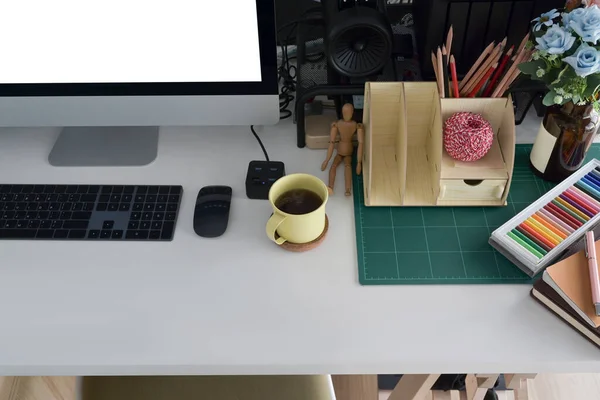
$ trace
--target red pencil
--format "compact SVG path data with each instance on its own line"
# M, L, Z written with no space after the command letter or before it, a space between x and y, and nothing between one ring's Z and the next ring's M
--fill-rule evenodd
M494 65L490 67L490 68L471 92L468 96L468 97L473 98L481 89L489 79L494 72L497 68L499 63L495 63Z
M456 98L460 98L458 81L456 68L455 59L453 55L451 55L450 60L450 64L451 74L453 87L454 97Z
M488 97L492 94L493 90L502 74L506 68L507 65L514 50L514 44L505 55L502 60L500 65L497 69L492 77L490 82L487 86L483 94L483 97Z

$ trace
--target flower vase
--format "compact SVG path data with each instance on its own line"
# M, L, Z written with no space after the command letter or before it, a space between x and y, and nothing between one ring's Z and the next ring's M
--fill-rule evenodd
M580 168L584 163L587 153L597 134L599 126L599 115L592 105L577 105L569 102L563 105L556 105L548 107L530 155L530 164L534 172L546 180L556 182L562 181Z

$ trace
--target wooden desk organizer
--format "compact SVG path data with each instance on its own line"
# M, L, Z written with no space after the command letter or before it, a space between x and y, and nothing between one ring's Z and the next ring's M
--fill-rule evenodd
M511 98L440 99L435 82L370 82L365 85L365 102L363 120L366 130L364 158L363 162L365 201L366 206L505 206L513 172L515 148L515 130L513 104ZM475 162L462 162L452 159L443 149L443 122L453 114L460 111L468 111L480 114L491 123L495 134L492 148L484 158Z

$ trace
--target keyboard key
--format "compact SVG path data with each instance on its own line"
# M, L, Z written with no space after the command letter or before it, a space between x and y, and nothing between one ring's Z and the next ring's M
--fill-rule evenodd
M112 234L112 230L102 230L100 236L100 238L106 239L110 238Z
M110 203L108 206L108 211L117 211L118 209L118 204L116 203Z
M79 202L74 204L72 210L75 211L82 211L84 203Z
M65 193L67 188L67 186L65 185L57 185L55 191L55 193L60 194Z
M2 214L2 219L6 220L15 218L16 212L14 211L7 211L3 213ZM18 217L15 219L23 219L23 217ZM23 215L24 217L24 214Z
M45 194L39 194L35 196L34 201L39 202L45 202L47 199L47 195Z
M38 220L30 220L28 224L28 228L35 229L39 228L40 226L40 221Z
M63 203L61 206L61 210L64 211L70 211L72 209L73 205L73 203Z
M99 211L106 211L108 207L108 204L106 203L98 203L96 210Z
M90 239L94 239L99 238L100 234L100 230L90 230L88 234L88 238Z
M4 195L0 196L0 201L4 202L8 201L12 201L14 199L14 195L12 194L2 194Z
M15 228L18 229L24 229L28 227L28 220L18 220Z
M174 195L175 194L181 194L182 187L180 186L174 186L170 188L170 194Z
M159 220L162 221L164 219L165 215L164 213L160 212L155 212L153 216L154 221L155 220Z
M59 194L58 197L58 202L63 203L68 201L69 197L69 195L65 194ZM25 200L28 201L30 200Z
M22 189L22 185L13 185L10 191L10 193L15 194L20 193Z
M160 230L162 227L162 221L153 221L151 227L151 229Z
M83 207L83 211L93 211L94 207L94 203L92 202L86 202L88 203L84 203Z
M142 214L142 219L145 220L151 220L153 216L153 213L151 212L146 212Z
M146 203L144 206L144 210L147 211L153 211L155 207L155 204L151 203Z
M56 202L54 203L50 203L48 207L48 210L53 211L61 210L60 209L61 204Z
M83 194L87 193L88 189L88 185L79 185L77 189L77 193L82 194Z
M68 197L68 201L74 203L79 202L81 197L79 194L70 194Z
M173 222L164 222L163 227L163 229L161 233L161 239L172 239L174 231L174 227L175 223Z
M112 194L110 198L110 202L114 202L117 203L121 201L121 195L117 194Z
M40 211L47 211L49 208L49 203L45 202L43 203L38 203L38 207L37 210Z
M110 194L112 190L112 186L103 186L101 192L103 194Z
M143 203L135 203L132 209L135 211L139 211L143 210Z
M167 212L165 216L165 220L170 221L175 221L176 219L176 213L174 212Z
M21 192L22 193L32 193L34 188L34 186L32 185L23 185Z
M87 229L88 225L89 225L89 221L70 220L64 222L63 227L65 229Z
M20 203L16 203L14 208L16 212L17 211L25 211L27 208L27 203L23 202L18 202Z
M48 219L49 217L49 212L47 211L41 211L37 213L37 215L36 219L41 220Z
M124 187L123 193L128 194L133 194L135 189L135 186L133 186L129 185Z
M163 194L164 195L159 195L157 198L157 202L162 203L166 203L168 200L168 196Z
M3 210L8 211L14 210L15 208L16 203L12 202L5 202L4 205Z
M149 239L153 240L157 240L160 239L161 233L159 230L151 230L149 234Z
M138 231L134 230L128 230L126 234L126 239L138 239L139 237Z
M59 219L61 213L58 211L50 211L49 214L48 218L53 220L54 219Z
M145 201L146 197L145 195L136 195L135 198L135 202L142 203Z
M138 239L147 239L148 237L148 231L144 230L137 230L139 231L134 231L138 233Z
M16 220L7 220L9 221L5 221L4 224L3 228L10 229L12 229L16 227L18 221Z
M169 194L170 187L168 186L160 186L159 189L159 193L162 194Z
M34 211L28 211L22 219L33 220L31 219L36 219L38 215L38 212Z
M142 221L140 225L140 229L145 230L149 230L151 227L151 222L149 221Z
M39 229L37 232L35 237L39 239L50 239L52 238L54 234L54 230L50 229Z
M64 222L61 220L55 220L51 222L51 224L50 228L54 229L58 229L62 228Z
M80 197L80 201L85 202L95 202L97 196L93 194L85 194Z
M88 220L91 218L92 214L92 212L87 212L84 211L80 212L73 212L72 217L72 219L84 220Z
M135 230L139 228L139 222L137 221L130 221L128 225L128 229L132 229Z
M55 188L56 190L56 185L46 185L44 192L45 194L49 194L54 193ZM25 190L25 187L22 189Z
M103 194L99 196L99 202L103 202L108 203L110 200L110 195Z
M68 237L71 239L81 239L85 238L86 232L88 231L84 230L80 230L74 229L75 230L70 230L69 233Z
M14 229L16 230L5 230L5 234L7 234L8 235L4 237L7 237L15 239L29 239L37 237L36 236L36 232L38 232L34 229L26 229L18 230ZM1 237L5 235L0 234L0 238Z
M157 196L155 195L147 195L146 198L146 202L153 203L157 201Z
M50 194L49 196L48 194L47 201L50 202L57 202L58 200L59 195L57 194Z
M141 219L142 215L140 212L133 212L132 214L131 212L130 219L133 220L137 220Z
M131 201L133 197L132 195L128 194L127 195L123 195L121 199L121 202L131 202Z
M75 185L68 185L66 189L66 193L71 194L73 194L77 192L77 186Z
M123 231L121 230L113 230L112 235L112 239L121 239L123 236Z
M90 194L96 194L100 191L100 187L94 185L89 187L88 192Z
M167 211L172 212L178 211L177 210L177 204L167 204Z
M56 239L60 239L67 238L70 231L62 229L57 229L59 230L55 230L54 235L53 237Z
M121 203L119 207L119 211L129 211L130 209L130 204L128 203Z
M110 220L106 220L108 221L104 221L102 230L103 229L112 229L114 226L114 221Z
M44 221L40 221L40 225L39 228L42 229L47 229L51 228L51 223L53 222L49 220L42 220Z
M119 185L120 186L113 186L112 193L115 194L121 194L123 191L124 187Z
M72 215L72 212L68 211L65 211L61 213L61 219L66 220L67 220L71 219Z
M0 186L0 193L9 193L12 187L12 185L4 185Z
M148 189L148 194L157 194L159 190L159 187L157 186L150 186Z
M169 202L174 203L178 203L180 199L180 196L178 195L170 195L168 199Z
M155 210L158 211L165 211L166 209L166 204L162 203L157 203L156 206Z
M15 194L13 200L16 202L23 202L24 200L25 195L23 194Z
M137 190L137 194L146 194L148 190L148 187L146 186L139 186Z

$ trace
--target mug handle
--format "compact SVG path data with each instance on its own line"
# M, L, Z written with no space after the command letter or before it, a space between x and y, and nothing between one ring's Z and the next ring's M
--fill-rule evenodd
M273 241L277 244L280 245L286 242L287 239L280 237L276 238L276 233L278 228L284 221L288 217L274 213L267 222L266 231L268 238Z

